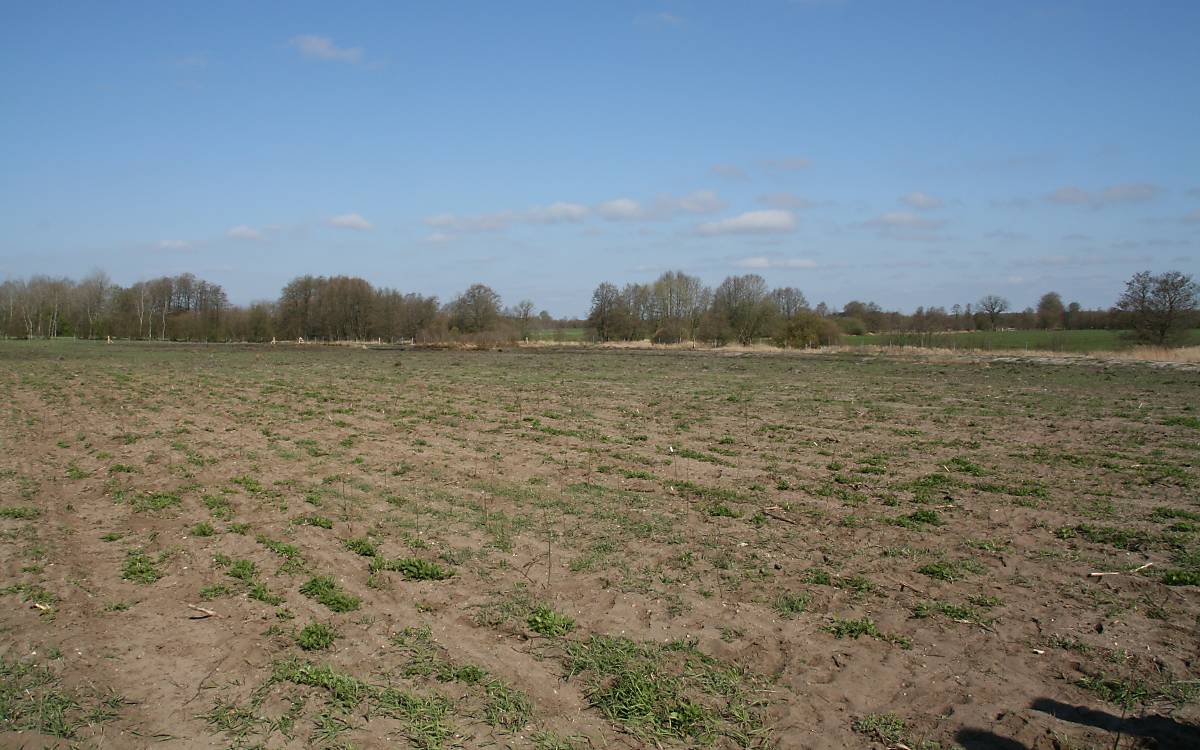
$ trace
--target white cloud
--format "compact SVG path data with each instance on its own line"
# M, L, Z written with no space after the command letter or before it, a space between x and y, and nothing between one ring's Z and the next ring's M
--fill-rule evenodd
M700 224L696 229L698 234L709 236L732 234L784 233L794 230L796 225L795 217L790 211L774 209L748 212L722 220Z
M802 170L807 168L812 164L807 158L796 156L791 156L764 160L760 162L761 166L768 171L779 172L789 172Z
M245 225L238 225L227 230L226 236L232 239L259 241L263 240L264 236L262 232L252 227Z
M1058 205L1083 206L1097 209L1120 204L1142 203L1152 200L1163 191L1159 186L1147 183L1129 183L1106 187L1097 191L1089 191L1076 186L1064 186L1053 191L1044 197L1047 202Z
M939 208L943 203L941 199L923 192L917 191L900 197L901 202L910 207L919 210L927 210Z
M641 205L635 200L628 198L618 198L601 203L597 208L597 212L604 218L610 220L635 220L643 218L643 210Z
M374 226L358 213L348 213L331 217L328 221L329 224L335 227L362 231L372 230Z
M425 241L431 244L445 244L452 241L454 239L451 235L441 232L435 232L427 236Z
M161 240L155 245L158 249L166 251L179 251L188 249L191 247L191 243L185 240L171 239L166 240Z
M665 194L657 197L647 206L633 199L624 197L604 202L597 206L597 214L610 221L653 221L669 219L680 213L699 214L713 213L724 208L725 204L715 191L699 190L680 197Z
M777 192L762 195L758 197L758 201L762 204L776 208L787 209L805 209L813 206L814 202L801 196L796 195L788 192Z
M586 206L580 204L565 202L556 202L547 206L534 208L525 213L524 218L530 222L546 224L550 223L579 222L587 217L590 211Z
M740 268L749 269L811 269L819 267L817 262L811 259L799 258L776 258L765 256L752 256L735 261L733 265Z
M361 47L341 48L335 45L330 38L314 35L299 35L289 39L289 45L297 49L305 57L312 59L347 62L353 64L358 64L363 61L364 51Z

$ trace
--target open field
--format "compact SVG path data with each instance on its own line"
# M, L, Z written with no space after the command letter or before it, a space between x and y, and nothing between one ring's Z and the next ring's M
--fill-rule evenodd
M0 341L0 595L0 746L423 748L779 747L1039 748L1194 747L1200 720L1200 372L1182 368L838 354L770 355L615 350L462 352Z
M939 348L989 350L1039 350L1078 353L1121 351L1135 347L1136 343L1128 339L1123 332L1114 330L1006 330L1002 331L968 331L919 334L913 333L851 335L843 336L843 344L851 346L909 346ZM1200 330L1189 330L1183 344L1189 346L1200 346Z
M577 342L590 341L591 339L586 328L578 327L565 327L554 329L541 329L532 331L529 337L529 341L548 342Z

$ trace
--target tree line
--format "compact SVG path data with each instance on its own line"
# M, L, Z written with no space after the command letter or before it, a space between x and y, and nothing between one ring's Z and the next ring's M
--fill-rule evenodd
M119 286L104 271L94 271L80 280L42 275L0 282L0 336L32 339L58 337L261 342L277 339L320 341L364 340L435 342L464 341L483 345L527 339L535 332L553 328L584 327L591 341L649 340L658 343L746 344L768 342L784 347L813 347L837 343L843 335L874 333L930 333L971 330L1029 329L1120 329L1145 342L1174 344L1189 327L1196 325L1198 287L1189 276L1177 271L1135 274L1111 309L1086 309L1053 291L1043 294L1035 306L1015 311L1006 297L992 294L962 305L918 307L912 312L886 311L873 302L851 301L836 310L823 302L811 307L803 292L791 286L772 288L757 274L729 276L713 289L682 271L667 271L651 283L599 284L594 291L586 320L556 320L526 299L506 308L499 294L484 284L474 284L444 304L436 297L373 286L366 279L346 276L298 276L286 284L277 300L233 306L221 286L188 273Z

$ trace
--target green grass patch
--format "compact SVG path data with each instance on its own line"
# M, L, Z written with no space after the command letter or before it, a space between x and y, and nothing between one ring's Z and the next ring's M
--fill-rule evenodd
M312 578L300 588L300 593L307 597L315 600L335 612L345 612L357 609L360 604L360 599L344 591L331 576L318 576Z

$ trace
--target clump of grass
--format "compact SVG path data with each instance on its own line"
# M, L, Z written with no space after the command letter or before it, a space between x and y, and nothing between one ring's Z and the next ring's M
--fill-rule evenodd
M1153 541L1152 537L1146 533L1136 529L1116 527L1096 526L1085 524L1081 524L1071 527L1063 527L1055 530L1055 536L1061 539L1071 539L1079 537L1094 543L1108 544L1115 547L1131 551L1138 551L1143 549Z
M163 574L159 569L156 561L141 550L131 550L127 554L121 573L123 579L134 583L145 584L153 583L161 578Z
M338 636L336 630L330 626L317 622L313 622L304 627L296 637L297 644L305 651L330 649Z
M890 519L889 523L911 529L919 529L924 525L941 526L944 522L936 511L928 509L919 509L911 513Z
M209 537L214 535L215 531L212 525L207 522L200 522L191 527L190 532L193 537Z
M907 728L905 721L894 713L870 714L852 723L852 729L856 732L866 735L871 739L889 746L894 746L903 742Z
M964 579L967 575L981 573L984 568L979 562L972 560L948 561L942 560L927 564L919 568L917 572L935 579L951 582Z
M765 741L766 730L763 725L764 700L756 691L761 683L742 668L725 663L699 652L690 641L676 641L665 644L639 643L623 637L596 635L586 640L565 642L564 664L568 678L583 675L587 700L606 717L639 738L657 743L657 739L677 739L692 745L710 744L722 736L738 746L748 746Z
M148 493L140 493L134 496L131 502L132 509L136 512L159 511L171 507L178 506L181 502L180 494L174 492L152 492Z
M289 559L296 559L300 557L300 551L298 547L294 545L275 540L260 534L256 537L256 541L274 553Z
M945 465L954 471L974 476L983 476L987 474L987 470L965 457L956 457L949 460Z
M247 583L253 583L258 574L257 567L251 560L239 559L232 562L229 566L227 572L229 576Z
M559 613L545 606L538 606L527 616L527 623L530 629L539 634L548 637L559 637L567 634L575 627L574 619Z
M775 601L773 606L776 612L786 618L792 618L806 610L811 598L808 593L783 593Z
M979 613L973 607L946 602L936 602L921 602L913 610L914 617L925 618L935 615L941 615L956 621L981 622Z
M357 609L360 604L360 599L344 591L331 576L318 576L312 578L300 588L300 593L319 602L334 612L345 612Z
M713 517L718 517L739 518L741 514L723 503L714 503L705 509L706 514Z
M434 562L418 558L387 559L380 557L374 557L371 562L370 571L375 572L382 570L402 573L407 580L446 580L455 574L452 569L446 568Z
M327 703L342 712L348 712L367 702L371 712L399 720L410 743L425 750L441 748L453 732L444 719L452 707L450 701L440 695L424 696L392 687L371 685L349 674L336 671L331 667L296 660L275 663L271 679L273 683L287 682L320 689L327 694Z
M999 606L1003 603L1001 599L993 595L973 594L968 597L968 603L983 608L993 608Z
M24 506L5 506L0 508L0 518L19 520L30 520L38 518L41 514L41 510L37 508Z
M249 598L274 606L281 604L285 601L284 597L273 592L269 588L265 583L255 581L252 585L248 594Z
M354 538L345 540L344 545L347 549L361 556L374 557L377 553L377 548L368 538Z
M223 583L209 585L201 588L199 592L200 597L205 600L212 600L232 593L232 589L227 585Z
M485 689L487 699L484 709L485 720L491 725L510 731L515 731L524 727L532 718L533 706L527 695L523 692L513 688L498 680L493 680L486 684Z
M207 494L202 497L202 501L209 510L212 516L219 519L228 520L232 518L233 510L231 505L227 498L221 495L215 495Z
M305 525L327 529L332 529L333 525L333 521L326 517L318 515L307 515L293 519L292 523L298 525Z
M1153 509L1151 516L1152 520L1159 521L1164 521L1178 519L1190 521L1200 521L1200 513L1163 506L1158 506Z
M59 677L46 667L14 660L0 659L0 732L33 732L71 740L82 739L86 728L109 722L117 718L126 699L112 691L94 690L89 692L69 690L63 686Z
M899 636L885 633L879 630L877 625L872 619L864 617L857 619L848 619L834 618L832 622L823 629L832 634L837 638L847 638L856 639L864 635L895 644L907 649L911 647L911 640L904 636Z
M1186 585L1191 585L1200 586L1200 571L1190 570L1167 570L1162 577L1162 582L1167 585L1173 586Z

